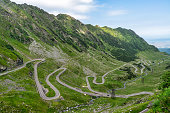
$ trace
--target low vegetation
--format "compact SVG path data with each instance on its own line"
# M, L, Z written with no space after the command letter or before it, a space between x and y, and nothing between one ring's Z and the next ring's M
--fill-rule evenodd
M86 25L72 17L65 14L60 14L56 16L52 15L37 7L25 4L17 4L7 0L1 0L0 5L0 73L14 69L22 65L27 61L34 59L44 58L45 61L38 65L38 78L41 84L47 91L45 96L52 97L56 94L46 83L46 76L62 66L68 69L60 76L60 80L65 83L82 91L91 92L87 87L86 76L96 76L97 78L96 82L102 82L102 76L106 73L119 67L127 63L127 65L109 73L105 78L105 84L97 85L93 83L94 77L89 77L89 81L92 89L96 91L111 93L108 91L115 89L124 87L125 82L127 88L116 90L116 95L123 95L145 91L154 92L154 96L142 95L126 98L114 98L96 97L85 95L70 89L60 84L56 80L57 72L49 78L50 82L59 90L61 95L60 98L49 101L43 100L38 93L34 78L34 64L37 62L32 62L28 64L23 68L14 72L9 73L0 77L0 112L38 112L42 113L61 112L82 112L86 113L93 112L100 112L104 111L109 112L139 112L146 108L148 104L154 102L151 112L167 112L169 105L169 72L165 73L160 80L160 76L166 71L169 71L169 62L170 58L167 54L159 52L157 48L149 44L145 41L133 31L128 29L120 28L113 29L105 26L105 27ZM143 66L145 66L144 73L140 73ZM138 70L136 74L135 69L132 65L136 66ZM159 86L161 91L157 90ZM163 83L159 83L161 79ZM157 92L160 96L156 96ZM147 62L146 65L143 61Z

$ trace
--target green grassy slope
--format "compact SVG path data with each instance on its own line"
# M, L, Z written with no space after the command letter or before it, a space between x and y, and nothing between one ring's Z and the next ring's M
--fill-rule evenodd
M1 21L3 22L3 26L1 28L3 37L9 37L17 40L25 44L30 44L36 38L33 35L42 41L52 46L57 43L66 43L70 45L75 49L80 52L87 52L88 49L91 48L101 51L105 54L111 55L122 61L130 61L135 60L136 56L135 55L140 51L150 50L153 51L157 51L159 50L150 45L146 42L133 31L121 28L113 29L106 27L98 27L90 25L86 25L77 20L70 16L65 14L60 14L56 16L49 14L41 9L33 6L24 4L20 5L13 3L7 0L7 1L2 0L0 6L1 10ZM34 35L29 34L31 33Z
M45 81L46 76L55 70L61 67L65 67L68 69L60 77L61 81L73 87L75 87L83 91L90 92L87 87L85 76L97 76L97 82L101 82L101 76L109 71L121 66L127 62L131 64L138 63L141 59L155 63L156 64L148 67L154 68L154 72L148 71L148 76L145 77L145 83L142 84L140 79L134 82L126 84L128 88L117 91L116 94L127 94L145 91L156 91L153 89L157 88L160 81L160 76L166 67L168 70L169 62L166 55L160 52L154 47L148 44L144 40L131 30L121 28L113 29L112 28L86 25L68 15L60 14L56 16L52 15L37 7L25 4L20 5L13 3L8 0L0 0L0 66L11 68L14 68L23 61L25 62L31 59L40 58L44 58L47 60L38 66L38 76L41 84L49 91L46 95L50 97L55 95L53 90L49 87ZM128 104L138 108L134 103L139 101L144 98L149 98L145 95L137 96L126 99L118 98L103 98L105 97L98 98L85 95L79 93L63 86L56 81L55 78L59 71L50 77L50 82L60 91L61 95L60 99L49 101L45 101L41 99L36 89L33 73L33 67L34 63L28 64L25 68L0 77L0 112L60 112L69 107L73 107L84 104L90 104L87 106L81 107L77 109L73 109L74 112L94 112L94 110L101 110L119 108L118 106L126 107ZM107 81L102 85L96 85L92 83L93 78L89 78L92 89L99 91L106 92L111 89L122 87L124 82L134 79L127 71L117 70L109 74L105 79ZM127 66L134 74L134 70L131 66ZM160 64L157 64L164 59L168 60ZM138 105L146 107L147 102L143 104ZM139 70L137 76L140 76ZM94 102L90 101L94 99Z
M9 68L15 67L17 65L21 65L23 62L23 60L20 54L16 51L15 50L12 46L7 43L0 38L0 72L2 72L8 69Z

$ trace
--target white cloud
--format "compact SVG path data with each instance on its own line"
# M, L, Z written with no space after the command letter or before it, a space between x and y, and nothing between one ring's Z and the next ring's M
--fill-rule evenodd
M93 0L78 0L85 3L89 3L93 2Z
M79 20L79 19L82 20L88 19L89 17L85 15L76 14L72 13L65 13L69 15L70 15Z
M150 44L152 44L159 48L170 48L170 41L160 41L158 42L154 42Z
M89 17L85 15L80 14L76 14L69 12L64 13L63 11L63 14L67 14L72 16L76 19L85 20L83 19L88 19ZM49 12L51 14L57 15L61 13L62 12L55 11Z
M128 13L127 10L111 10L113 11L109 11L108 14L110 16L114 16L123 15Z
M92 9L96 7L94 3L94 0L11 0L11 1L21 4L26 3L28 4L37 6L49 12L53 12L54 15L54 12L64 13L69 14L73 14L70 16L72 16L78 19L87 19L86 13L87 13L92 10ZM71 13L68 13L69 12Z
M148 37L153 38L151 37L155 38L158 38L165 37L169 36L170 39L170 26L150 26L148 27L147 26L137 29L136 30L137 33L143 37Z

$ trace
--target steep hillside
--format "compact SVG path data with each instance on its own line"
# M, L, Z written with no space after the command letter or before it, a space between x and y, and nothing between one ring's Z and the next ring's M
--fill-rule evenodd
M102 28L98 26L87 25L87 26L95 35L95 36L100 38L105 45L107 51L108 51L119 60L126 61L131 61L135 59L137 57L134 55L140 51L144 51L149 50L154 51L158 51L158 49L151 45L150 45L135 33L134 31L121 28L114 29L107 27L102 27Z
M4 24L1 29L2 29L5 37L9 37L17 40L25 44L30 44L33 40L31 34L37 37L42 41L52 46L56 43L66 43L70 45L78 51L81 52L85 52L90 48L96 49L105 53L106 54L110 54L119 60L126 61L131 61L137 58L135 55L140 51L150 50L155 51L159 50L148 44L140 37L136 33L131 30L120 28L114 29L106 27L98 27L90 25L85 25L79 21L68 15L62 14L56 15L58 16L51 15L39 8L25 4L21 5L16 4L11 2L7 0L3 1L3 0L1 2L1 20Z
M17 66L23 64L23 60L19 54L19 53L15 51L15 50L12 46L8 44L4 41L0 39L0 72L2 72L10 68L16 67Z

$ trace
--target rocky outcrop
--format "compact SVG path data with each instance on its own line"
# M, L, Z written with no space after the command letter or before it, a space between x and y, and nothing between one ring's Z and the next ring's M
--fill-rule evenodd
M6 71L7 69L8 68L4 66L0 66L0 72Z

